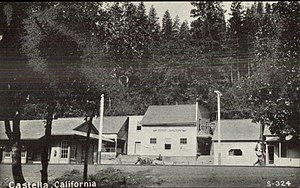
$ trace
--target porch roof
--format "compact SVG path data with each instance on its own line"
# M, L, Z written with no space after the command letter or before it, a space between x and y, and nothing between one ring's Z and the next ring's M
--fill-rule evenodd
M266 142L280 142L280 137L276 136L267 136L266 138ZM293 139L293 136L291 135L289 135L285 137L285 141L289 141Z

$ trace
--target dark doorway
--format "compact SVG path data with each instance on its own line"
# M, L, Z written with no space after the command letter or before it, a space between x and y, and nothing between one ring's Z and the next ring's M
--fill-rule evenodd
M198 145L198 149L197 149L198 151L197 152L198 156L203 155L210 155L211 147L211 142L212 144L211 138L199 138L197 139Z
M268 146L268 152L269 164L274 164L274 146Z

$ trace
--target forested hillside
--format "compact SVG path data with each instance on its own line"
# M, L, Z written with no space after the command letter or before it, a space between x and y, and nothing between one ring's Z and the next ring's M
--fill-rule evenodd
M222 118L250 118L270 126L273 132L288 134L299 134L300 103L299 99L300 67L299 63L300 41L300 3L296 1L286 1L263 3L259 1L253 3L251 7L243 7L239 1L235 1L231 4L229 21L225 19L222 3L218 1L192 1L193 8L190 13L194 20L191 24L166 10L160 24L154 7L147 11L143 3L67 2L0 3L0 11L2 40L0 41L1 53L1 118L13 117L17 109L23 119L43 118L54 113L59 117L80 116L99 108L100 94L105 93L105 115L116 115L143 114L149 105L166 104L192 104L197 100L213 112L217 109L215 90L222 92L221 105ZM212 112L212 120L216 117Z

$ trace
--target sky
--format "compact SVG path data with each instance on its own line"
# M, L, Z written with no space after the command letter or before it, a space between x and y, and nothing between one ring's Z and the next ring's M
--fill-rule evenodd
M189 1L144 1L145 7L148 14L148 12L152 4L156 10L159 21L161 24L162 18L166 10L169 10L171 17L174 19L176 15L178 15L181 22L181 23L185 20L187 20L189 24L194 20L196 19L191 17L190 16L190 10L194 8ZM225 17L226 21L230 16L228 13L230 12L231 1L221 3L223 4L223 9L226 10ZM248 7L250 3L251 5L251 2L246 2L246 1L241 4Z

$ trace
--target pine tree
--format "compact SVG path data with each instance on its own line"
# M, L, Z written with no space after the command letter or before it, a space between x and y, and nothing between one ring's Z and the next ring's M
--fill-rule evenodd
M273 62L277 61L280 55L280 38L279 40L280 32L279 27L276 26L276 15L273 14L271 9L271 5L267 2L265 8L265 13L263 14L261 24L260 24L258 32L256 33L256 37L254 45L255 45L255 57L256 61L260 62L269 61L273 61Z
M190 36L189 27L187 20L186 20L181 24L179 32L179 39L184 41L188 41L190 40Z
M258 1L257 6L257 14L259 15L263 15L264 11L262 10L264 9L262 1Z
M172 36L173 22L170 15L169 11L168 10L164 13L162 21L162 31L161 29L162 37L166 40L172 39L171 38Z
M232 44L232 48L235 48L234 51L241 48L240 44L244 41L242 41L244 36L243 35L243 27L244 11L241 6L241 2L239 1L234 1L232 4L230 9L231 13L228 13L232 16L228 21L229 23L228 34L230 38L230 44Z
M244 15L245 11L242 9L241 2L239 1L234 1L231 5L230 11L232 12L228 14L232 15L228 21L229 22L227 36L227 40L228 40L227 44L229 48L229 55L231 59L230 72L230 77L231 82L234 82L234 78L236 78L240 81L240 66L241 66L239 62L241 58L243 58L244 49L246 44L245 43L245 34L243 26L244 24ZM234 69L236 69L237 73L235 76L234 72Z
M151 40L151 36L148 30L149 24L148 16L146 14L146 10L143 2L142 2L138 5L137 9L136 22L136 26L135 28L137 31L135 38L137 45L137 50L139 51L139 55L141 58L149 55L149 47L148 47Z
M159 18L158 19L156 11L152 4L152 6L150 8L148 18L149 24L148 31L150 34L152 40L156 41L160 40L159 39L160 26L158 22Z
M180 31L180 20L178 15L176 15L173 21L172 30L172 35L175 39L177 37Z
M191 16L198 19L193 21L191 25L191 30L194 42L204 47L205 51L209 52L213 51L216 52L222 49L222 46L224 43L226 28L225 20L224 11L221 6L220 2L214 1L201 1L197 2L193 2L191 3L195 8L191 10Z

